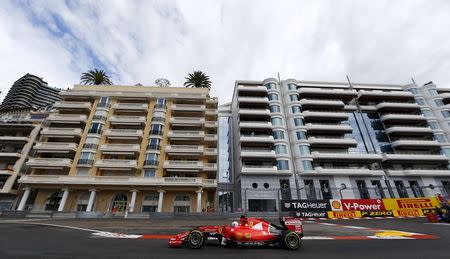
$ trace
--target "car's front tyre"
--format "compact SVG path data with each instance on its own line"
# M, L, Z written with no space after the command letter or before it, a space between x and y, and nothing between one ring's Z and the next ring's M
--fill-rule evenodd
M205 238L203 232L198 230L192 230L189 234L187 240L188 245L190 248L197 249L201 248L203 246Z
M284 231L282 234L282 242L285 248L291 250L298 250L301 245L301 238L296 232L290 231Z

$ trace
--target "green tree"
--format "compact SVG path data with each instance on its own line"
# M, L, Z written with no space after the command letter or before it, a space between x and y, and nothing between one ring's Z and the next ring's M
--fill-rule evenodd
M81 83L87 85L111 85L113 84L109 77L104 70L100 70L94 69L84 73L81 76Z
M206 88L210 89L211 87L212 82L210 80L209 76L208 76L204 73L201 71L194 71L193 73L189 73L187 77L186 78L185 77L186 81L184 84L185 87L204 88Z

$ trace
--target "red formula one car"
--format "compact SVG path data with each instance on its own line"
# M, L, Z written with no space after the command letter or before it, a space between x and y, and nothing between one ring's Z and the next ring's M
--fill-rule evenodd
M242 216L239 223L234 221L231 226L226 225L222 226L204 226L198 227L191 231L179 234L169 240L169 247L181 247L187 244L191 248L198 249L204 245L206 240L217 239L220 245L231 246L243 246L247 245L252 246L282 246L287 249L294 250L298 249L301 245L303 234L302 222L298 218L286 217L280 219L281 227L262 219L256 218L248 218Z

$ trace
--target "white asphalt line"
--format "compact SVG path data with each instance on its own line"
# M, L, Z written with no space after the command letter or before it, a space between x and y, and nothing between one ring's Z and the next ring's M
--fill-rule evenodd
M50 218L48 219L14 219L0 220L0 223L12 223L19 222L17 223L24 222L30 222L37 221L50 220Z
M338 224L328 223L319 223L317 224L324 225L331 226L335 226Z
M423 224L434 225L439 225L446 226L450 226L450 223L425 223Z
M351 226L343 225L345 226L341 226L345 228L356 229L369 229L366 227L355 226Z
M303 240L332 240L335 238L324 236L306 236L301 239Z
M62 228L78 230L84 231L98 233L103 231L91 229L85 228L76 227L72 226L59 225L55 224L42 223L26 222L17 222L20 223L33 225L37 225L48 226Z
M97 232L99 233L95 233L91 234L95 236L96 237L114 238L127 239L136 239L142 237L142 235L124 234L117 233L105 232Z

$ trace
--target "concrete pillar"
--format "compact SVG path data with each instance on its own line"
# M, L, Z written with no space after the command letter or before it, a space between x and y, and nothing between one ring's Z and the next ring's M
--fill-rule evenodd
M31 191L31 188L27 187L24 190L24 192L18 207L17 210L19 211L23 211L25 207L27 201Z
M201 190L196 191L197 195L197 212L202 212L201 204L202 198L202 192L204 192L200 189Z
M129 212L134 212L134 207L135 207L137 192L139 191L135 190L131 190L132 194L129 208Z
M61 199L60 204L57 211L59 212L63 211L68 197L69 191L68 189L63 189L63 195Z
M96 190L94 189L90 189L92 190L88 190L90 191L90 195L86 211L89 212L91 212L93 208L95 198L96 194Z
M162 212L163 200L164 192L166 191L162 190L158 190L159 195L158 202L157 212Z

